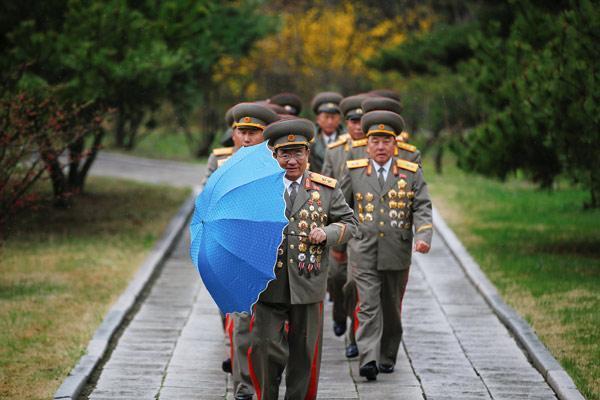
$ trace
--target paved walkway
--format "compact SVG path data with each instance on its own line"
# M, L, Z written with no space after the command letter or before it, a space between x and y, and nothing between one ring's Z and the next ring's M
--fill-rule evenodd
M412 270L404 307L405 336L396 371L389 375L380 374L377 382L367 382L358 376L357 363L344 358L344 341L333 336L330 318L326 318L322 371L319 388L319 399L462 399L556 399L552 391L462 272L442 242L434 240L432 251L428 256L417 256ZM224 353L219 314L188 258L187 236L182 239L162 270L149 295L123 334L104 368L89 399L216 399L231 398L228 377L219 369Z
M432 251L427 255L415 256L404 306L405 334L395 373L387 375L381 373L376 382L367 382L358 376L358 361L348 361L344 356L344 342L332 333L330 302L327 307L321 377L319 385L319 399L385 399L428 400L523 399L540 400L557 399L553 392L465 275L439 237L434 236ZM101 372L89 399L232 399L229 377L219 369L224 356L223 337L218 312L188 257L188 236L184 235L169 258L146 299L125 330ZM198 176L190 173L191 182L197 182Z

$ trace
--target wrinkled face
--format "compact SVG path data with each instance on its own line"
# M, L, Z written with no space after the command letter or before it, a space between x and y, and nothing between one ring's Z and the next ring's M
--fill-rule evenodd
M360 119L347 119L346 122L347 131L353 140L356 140L364 138L364 134L361 127L361 123Z
M301 147L285 148L281 148L275 151L274 156L282 168L286 171L285 175L288 180L297 180L305 171L308 163L309 149L305 146Z
M382 165L386 163L394 154L396 146L396 141L394 136L388 135L384 135L380 136L376 135L372 135L368 137L367 151L369 156L379 164Z
M236 127L233 132L233 136L232 137L235 145L239 147L246 147L251 146L262 143L264 139L262 134L262 130L257 128L241 127Z
M324 134L329 135L335 132L341 121L341 115L338 113L330 113L322 112L317 115L316 122L319 127L320 127Z

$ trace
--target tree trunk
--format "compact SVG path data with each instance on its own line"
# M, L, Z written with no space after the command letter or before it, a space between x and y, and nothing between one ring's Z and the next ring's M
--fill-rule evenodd
M125 129L126 119L124 114L124 110L121 108L117 108L117 121L115 131L115 145L119 148L124 148L125 140Z
M438 144L434 158L435 171L436 173L441 175L443 172L443 158L444 148L443 144Z
M138 130L143 118L143 113L139 113L132 117L129 122L129 129L127 133L127 142L125 145L125 149L129 151L133 150L135 146L136 142L137 134Z
M596 209L600 206L600 177L599 173L597 169L590 170L590 189L591 199L590 203L585 204L583 208Z
M87 176L91 167L97 156L101 144L105 134L105 131L100 127L94 134L94 139L91 147L89 153L80 169L77 169L76 174L74 174L74 179L70 182L70 186L76 188L78 193L83 193ZM71 170L70 173L71 176Z

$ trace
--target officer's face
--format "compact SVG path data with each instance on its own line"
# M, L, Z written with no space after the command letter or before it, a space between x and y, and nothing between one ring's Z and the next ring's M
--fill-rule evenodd
M291 148L287 149L283 148L276 151L275 156L280 166L286 171L285 175L288 180L296 180L303 174L306 169L310 152L308 148L304 146L301 147Z
M326 135L329 135L336 131L337 127L340 125L341 119L341 115L338 113L330 113L322 112L317 115L316 122L317 124Z
M364 134L362 130L361 125L360 119L347 119L346 121L346 125L348 132L353 140L357 140L359 139L364 138Z
M262 130L257 128L237 127L234 131L233 136L234 144L238 144L238 142L240 146L246 147L251 146L262 143L264 139L263 140Z
M373 135L368 138L367 150L370 157L376 161L380 165L384 164L393 156L396 146L396 142L395 137L389 135L381 136Z

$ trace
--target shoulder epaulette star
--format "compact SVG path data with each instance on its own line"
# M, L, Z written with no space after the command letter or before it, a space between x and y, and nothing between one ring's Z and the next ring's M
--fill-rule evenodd
M353 148L358 147L362 147L367 145L368 139L366 138L362 139L352 141L352 146Z
M401 142L397 142L398 149L399 148L410 152L414 152L417 150L416 146L408 144L408 143Z
M411 171L411 172L415 172L418 170L419 166L418 164L407 161L402 159L398 159L395 164L400 168Z
M224 148L216 148L213 150L213 154L216 156L220 156L231 155L233 154L233 147L226 147Z
M337 181L336 179L312 172L310 174L310 178L312 182L318 183L331 188L335 188Z
M369 164L369 160L365 158L366 159L348 160L346 163L348 168L351 169L359 168L363 167L367 167Z
M342 137L332 143L328 144L328 149L332 149L340 146L346 143L348 139L347 137Z

